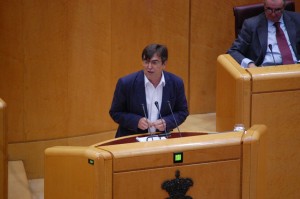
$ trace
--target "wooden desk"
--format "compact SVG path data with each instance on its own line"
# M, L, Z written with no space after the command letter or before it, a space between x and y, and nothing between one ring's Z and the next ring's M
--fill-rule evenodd
M167 198L170 194L162 187L164 182L179 179L184 181L189 179L193 182L187 191L186 195L195 198L263 198L264 155L264 134L267 128L263 125L256 125L244 132L208 133L197 135L150 142L136 142L121 144L112 140L87 147L67 147L61 146L49 148L45 151L45 199L51 199L70 198L75 199L79 198L94 199L122 199L126 198L139 199ZM182 153L183 161L175 164L173 156L178 153ZM180 177L176 178L176 171L180 171ZM133 136L118 139L131 139ZM115 144L106 146L106 142Z
M243 123L247 128L255 124L264 124L268 127L267 144L267 192L266 199L296 198L300 198L300 191L299 187L300 181L300 175L299 171L300 163L300 131L300 105L299 101L300 97L300 65L288 65L264 67L244 69L229 55L219 55L217 62L217 82L216 127L217 131L222 131L231 130L236 123Z

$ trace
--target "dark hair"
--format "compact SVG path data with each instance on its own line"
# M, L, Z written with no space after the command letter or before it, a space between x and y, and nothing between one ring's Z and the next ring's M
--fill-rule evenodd
M166 63L164 62L167 61L168 57L168 50L166 46L159 44L151 44L147 46L146 46L143 51L142 54L142 60L149 60L156 54L161 58L162 62L162 63Z

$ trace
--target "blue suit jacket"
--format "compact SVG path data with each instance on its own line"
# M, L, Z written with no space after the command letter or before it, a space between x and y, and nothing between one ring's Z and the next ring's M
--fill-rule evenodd
M117 83L110 111L109 110L110 115L115 122L119 124L118 131L117 129L116 137L148 132L148 130L142 130L138 128L138 123L140 118L144 117L143 104L148 118L148 112L146 104L146 99L144 77L144 73L141 69L141 71L136 72L119 79ZM166 128L168 132L177 127L174 120L169 107L168 102L169 101L178 124L179 125L184 122L189 113L185 94L184 85L182 79L171 73L164 71L164 75L166 84L163 89L162 102L160 109L162 117L166 122Z
M244 58L248 58L254 61L257 66L261 65L265 57L268 45L268 28L267 19L264 13L261 13L260 15L244 20L243 26L240 33L229 50L228 49L228 53L240 64ZM283 13L283 20L285 24L289 37L292 46L298 61L300 58L300 14L295 12L285 11Z

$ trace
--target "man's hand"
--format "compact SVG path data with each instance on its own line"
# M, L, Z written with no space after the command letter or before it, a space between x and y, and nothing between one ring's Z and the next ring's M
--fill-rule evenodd
M251 68L258 67L252 62L248 64L248 68Z
M149 128L151 123L149 122L151 121L146 121L148 120L144 117L140 119L138 123L138 128L142 130L145 130Z
M158 119L160 120L156 120L156 121L152 123L152 127L153 126L160 131L165 131L166 125L166 123L164 119Z

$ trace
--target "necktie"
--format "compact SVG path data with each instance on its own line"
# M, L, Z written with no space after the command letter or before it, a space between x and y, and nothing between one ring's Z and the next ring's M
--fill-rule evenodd
M275 22L274 25L276 28L276 37L279 48L282 58L283 65L284 64L294 64L293 58L287 41L285 35L283 31L280 27L280 22Z

